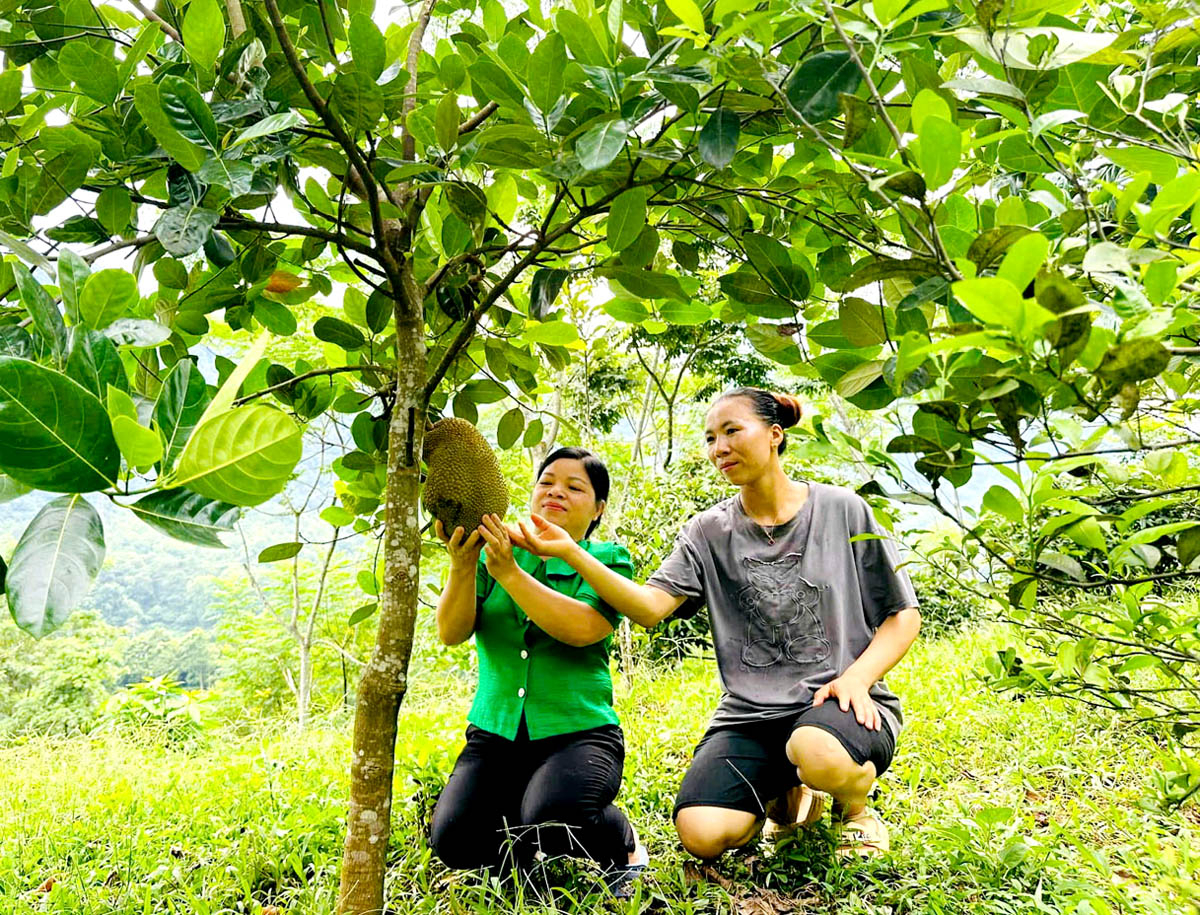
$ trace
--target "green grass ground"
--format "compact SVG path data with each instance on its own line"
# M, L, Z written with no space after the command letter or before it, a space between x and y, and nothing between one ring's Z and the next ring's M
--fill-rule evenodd
M908 721L893 768L883 779L875 803L893 828L893 854L883 861L845 866L832 860L826 832L771 850L759 844L724 860L700 879L677 843L669 818L675 789L718 695L712 665L696 659L677 670L638 674L631 691L617 690L629 751L620 803L631 813L652 853L652 871L627 908L605 900L590 869L580 864L555 865L537 887L505 888L487 884L476 874L449 873L431 860L424 832L433 801L461 745L470 685L450 677L422 681L402 712L389 901L394 913L612 910L763 915L772 912L871 913L1200 913L1200 823L1194 812L1166 814L1144 803L1160 753L1148 736L1079 706L993 694L974 680L973 670L996 641L996 633L978 632L918 645L890 681L905 702ZM283 724L266 724L249 733L221 732L187 751L114 734L70 741L36 741L0 751L0 912L86 915L261 913L267 905L300 915L332 912L345 799L349 728L342 721L298 738Z

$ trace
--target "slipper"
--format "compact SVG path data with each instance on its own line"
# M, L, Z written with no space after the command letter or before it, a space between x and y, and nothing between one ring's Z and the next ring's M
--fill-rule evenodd
M865 808L859 814L845 819L841 825L841 838L836 852L839 857L846 858L854 856L865 858L879 857L890 851L890 841L889 830L877 813L869 808Z
M766 809L766 818L762 831L762 837L768 841L778 841L820 820L827 805L828 795L822 792L815 791L802 784L769 803Z
M649 857L647 848L643 845L638 843L633 854L633 860L626 864L618 866L609 871L606 880L606 886L615 899L630 899L634 895L636 883L648 867Z

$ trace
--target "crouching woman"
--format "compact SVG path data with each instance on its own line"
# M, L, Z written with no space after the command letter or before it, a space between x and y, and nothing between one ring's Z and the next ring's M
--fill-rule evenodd
M474 532L436 530L450 554L450 574L436 611L439 634L445 644L458 644L474 634L480 674L463 749L434 811L431 834L433 850L448 867L505 870L527 866L537 854L588 857L610 870L620 887L644 865L645 854L626 815L613 804L621 783L625 750L623 735L612 701L609 649L617 614L569 564L514 548L500 517L492 515ZM530 513L551 520L601 564L627 579L634 573L628 551L617 544L588 540L603 515L610 479L602 461L582 448L560 448L549 455L539 468L531 498Z

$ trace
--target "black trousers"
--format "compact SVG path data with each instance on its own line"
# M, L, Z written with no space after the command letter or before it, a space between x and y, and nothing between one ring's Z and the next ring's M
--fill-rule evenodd
M551 857L563 855L592 858L607 867L625 863L635 844L632 827L624 814L612 803L620 787L625 751L622 731L617 724L531 741L523 718L516 739L510 740L469 725L466 734L467 742L434 809L430 839L434 852L448 867L505 869L529 864L539 850Z

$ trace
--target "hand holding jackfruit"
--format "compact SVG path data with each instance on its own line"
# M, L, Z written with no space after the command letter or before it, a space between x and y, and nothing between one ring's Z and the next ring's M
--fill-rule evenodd
M495 455L484 438L472 423L458 418L445 418L433 425L425 435L423 453L427 474L423 494L423 506L432 517L441 521L448 536L453 534L456 527L462 526L468 535L480 525L484 515L494 513L503 517L509 505L507 486Z

